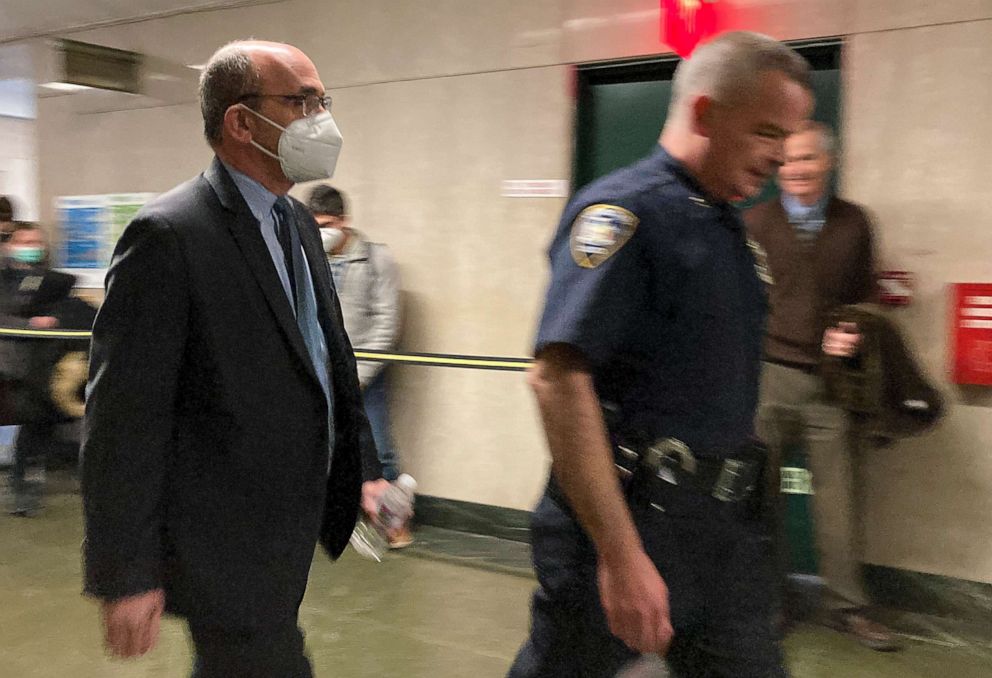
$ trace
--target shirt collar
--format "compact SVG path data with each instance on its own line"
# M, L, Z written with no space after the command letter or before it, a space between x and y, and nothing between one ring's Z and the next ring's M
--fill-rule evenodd
M278 197L267 189L258 181L234 169L227 162L221 161L231 177L252 213L260 223L270 218L273 207Z
M703 187L696 177L692 175L682 162L672 156L660 143L652 155L653 160L661 167L671 173L691 194L688 198L701 206L715 208L721 216L720 222L732 230L743 230L743 224L739 216L739 210L730 202L712 197Z
M344 249L340 254L330 256L333 263L344 263L367 258L366 249L365 245L366 241L365 235L361 231L351 228L349 240Z
M670 172L693 193L697 194L697 198L703 200L707 204L719 207L730 207L730 202L715 198L708 194L699 181L690 172L682 162L672 156L664 147L659 144L653 155L657 162Z
M826 206L829 199L829 195L825 194L815 204L808 206L804 205L794 196L782 192L781 197L781 203L791 223L802 222L816 220L822 220L825 218Z

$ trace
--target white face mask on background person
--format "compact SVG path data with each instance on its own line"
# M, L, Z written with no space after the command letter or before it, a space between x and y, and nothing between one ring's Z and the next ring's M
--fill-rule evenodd
M330 254L341 244L345 237L345 233L342 229L335 227L323 227L319 230L325 253Z
M240 105L261 119L282 131L278 144L278 153L274 153L252 140L251 144L267 155L279 161L283 172L288 180L296 183L331 178L335 170L343 139L331 114L327 111L295 120L286 127L281 126L260 113L243 104Z

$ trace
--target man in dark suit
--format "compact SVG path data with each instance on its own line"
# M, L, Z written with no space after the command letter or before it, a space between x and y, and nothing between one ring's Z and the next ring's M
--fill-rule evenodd
M163 610L187 618L195 648L194 677L295 678L312 676L297 618L316 542L334 559L343 551L355 523L361 495L384 489L374 454L361 455L358 442L367 430L355 365L315 223L301 204L285 195L294 183L332 175L341 141L316 67L301 51L290 45L251 41L225 45L206 65L199 85L204 134L217 156L206 172L149 203L127 228L116 248L107 278L106 297L94 326L83 455L85 591L101 600L108 648L124 658L143 654L154 644Z

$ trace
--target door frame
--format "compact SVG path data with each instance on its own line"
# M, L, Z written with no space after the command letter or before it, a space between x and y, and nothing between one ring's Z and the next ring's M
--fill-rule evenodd
M656 56L628 58L576 65L576 105L574 114L571 183L571 193L577 191L583 168L581 164L589 146L592 133L593 90L597 85L671 80L678 65L683 60L675 54L670 53ZM814 39L785 42L810 62L812 70L841 70L844 42L842 35ZM843 118L838 110L838 119Z

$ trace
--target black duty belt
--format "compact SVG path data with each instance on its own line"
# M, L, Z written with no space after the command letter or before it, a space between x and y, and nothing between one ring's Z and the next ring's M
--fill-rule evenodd
M766 456L764 448L756 442L752 442L724 457L695 455L687 444L675 438L663 438L639 452L623 445L617 449L626 462L636 461L636 468L632 469L622 462L617 463L618 474L631 477L639 467L650 479L656 479L673 485L687 488L725 502L739 502L750 498L756 489Z
M766 456L766 449L758 441L751 442L723 458L695 455L687 444L675 438L665 438L641 449L623 445L616 445L615 465L621 484L626 488L636 481L663 482L709 496L726 503L739 503L751 498L759 488L759 483ZM563 493L553 477L548 487L548 494L557 501L564 499Z

